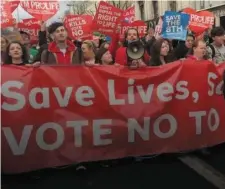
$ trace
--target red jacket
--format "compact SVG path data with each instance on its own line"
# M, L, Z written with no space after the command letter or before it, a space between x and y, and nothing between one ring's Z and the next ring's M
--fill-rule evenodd
M67 40L67 46L65 55L63 52L62 53L55 42L50 43L48 46L48 51L51 51L49 52L54 53L55 57L56 58L59 65L68 65L72 64L72 60L74 52L76 49L75 45L71 42L72 41Z
M116 52L115 63L117 63L121 65L127 65L127 56L126 49L128 48L124 47L120 47ZM144 62L147 64L150 58L147 52L145 50L144 58Z

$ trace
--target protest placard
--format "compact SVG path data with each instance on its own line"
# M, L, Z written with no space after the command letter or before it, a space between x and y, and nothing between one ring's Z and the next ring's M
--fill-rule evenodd
M122 22L131 23L135 21L135 7L133 6L125 10L124 11L122 15L122 19L121 20Z
M93 19L94 18L90 15L67 15L65 18L65 27L66 27L68 31L69 37L73 39L77 39L88 38L92 36L92 32L91 27Z
M163 21L162 34L161 34L163 38L181 40L186 40L187 31L187 27L189 23L189 17L191 17L187 14L170 11L166 11L163 17Z
M93 21L93 25L92 26L93 30L99 31L99 32L109 36L113 36L115 33L117 29L118 24L121 22L121 19L123 12L122 10L106 2L102 1L99 4L98 8Z
M121 25L120 32L120 40L123 40L124 39L124 35L125 33L128 29L129 28L133 28L137 29L139 36L139 37L143 37L146 34L147 30L147 26L145 22L141 20L137 20L131 23L124 23Z
M5 28L8 27L13 26L13 20L10 3L6 1L1 1L0 4L0 22L1 28Z
M31 19L23 19L21 23L20 21L18 24L18 29L21 31L23 31L29 34L30 36L30 40L32 44L34 44L38 43L38 34L40 30L40 21L38 21L38 20L34 18L29 18Z
M215 18L213 13L208 11L200 11L198 12L194 9L190 8L186 8L182 11L190 15L189 28L189 29L197 35L199 35L201 34L209 28L211 28L214 24L214 22Z
M57 1L46 1L32 0L34 1L25 0L20 2L21 7L31 15L37 19L37 20L44 21L48 20L50 18L55 15L58 11L60 7L59 6L59 2Z

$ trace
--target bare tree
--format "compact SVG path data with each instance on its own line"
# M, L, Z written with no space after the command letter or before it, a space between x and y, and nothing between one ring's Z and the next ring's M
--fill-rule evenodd
M73 14L88 14L94 16L98 7L99 1L71 1L66 5L70 7L70 12ZM123 9L121 10L126 10L128 8L132 5L132 1L106 1L109 3L118 8Z

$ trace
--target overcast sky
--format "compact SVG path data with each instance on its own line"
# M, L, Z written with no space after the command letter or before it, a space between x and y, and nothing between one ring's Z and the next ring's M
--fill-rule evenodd
M57 14L52 17L52 18L48 20L47 24L49 24L55 21L59 21L59 18L62 17L66 9L67 11L69 7L67 6L67 2L65 1L61 1L59 2L60 4L60 9ZM28 13L19 5L17 9L13 12L13 17L17 19L17 21L19 21L23 19L30 18L32 18L32 16Z

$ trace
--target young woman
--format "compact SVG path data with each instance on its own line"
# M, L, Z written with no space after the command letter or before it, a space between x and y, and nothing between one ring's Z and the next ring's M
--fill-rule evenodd
M19 42L11 42L7 47L6 49L6 53L4 61L4 64L9 64L18 65L25 65L29 63L29 55L28 57L27 49Z
M185 42L179 42L178 46L177 46L175 50L174 48L174 57L179 60L179 59L183 58L187 58L186 57L189 51L193 46L193 45L195 38L193 35L189 34L188 34Z
M36 67L40 66L41 63L40 62L36 62L33 64L29 64L29 58L27 50L25 46L24 46L19 42L15 41L10 43L9 44L6 49L6 53L3 62L3 64L15 65L20 66L24 66Z
M82 43L81 50L82 50L83 62L86 66L94 66L96 62L96 48L95 44L91 41L90 40L86 40Z
M148 65L151 66L158 66L166 64L172 61L169 58L170 47L169 43L170 44L168 40L166 39L158 39L154 44L151 49L151 55L152 55Z
M103 43L105 44L102 44L96 55L96 62L103 65L108 65L113 64L113 58L109 50L108 49L109 44L107 43Z

